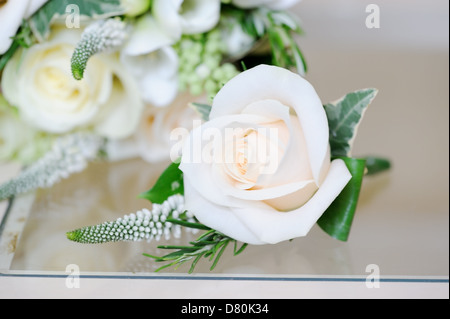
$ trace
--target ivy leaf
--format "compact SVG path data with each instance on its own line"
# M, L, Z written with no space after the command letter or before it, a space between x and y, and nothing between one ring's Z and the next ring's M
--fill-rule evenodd
M190 106L197 112L198 112L202 119L202 120L206 122L209 121L209 117L211 112L212 106L205 104L195 103L191 103Z
M366 163L366 159L341 158L346 164L353 177L341 193L325 212L319 220L318 224L328 235L341 241L347 241L349 236L355 213L362 185L362 181L365 173Z
M179 168L180 163L172 163L162 174L157 181L154 186L147 192L139 195L139 199L140 198L146 199L153 203L157 204L161 204L173 195L179 194L184 195L183 173Z
M356 135L358 127L362 119L367 108L377 95L378 90L374 89L365 89L348 94L334 103L331 103L324 106L328 117L330 132L330 143L332 156L351 157L351 151L354 139Z
M34 34L40 43L48 37L50 30L50 26L53 19L63 16L67 14L74 15L79 13L80 17L87 17L99 19L103 19L109 17L124 14L124 9L121 5L121 0L104 0L100 1L96 0L50 0L30 18L30 26ZM76 8L76 10L71 10L71 8Z

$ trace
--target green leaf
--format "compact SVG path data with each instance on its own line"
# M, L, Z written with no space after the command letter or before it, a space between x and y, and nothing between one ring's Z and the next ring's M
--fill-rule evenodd
M20 46L17 42L13 42L7 52L0 56L0 71L4 68L8 61L9 61Z
M13 42L8 50L2 55L0 55L0 72L4 68L6 64L13 56L19 47L28 48L33 44L34 40L32 34L31 29L28 22L24 20L18 32L13 38Z
M183 174L179 167L180 163L172 163L162 174L157 181L154 186L147 192L139 195L139 199L140 198L146 199L153 203L157 204L161 204L165 201L171 196L177 194L184 194Z
M351 153L353 142L357 132L358 127L362 119L367 108L377 95L378 90L374 89L365 89L348 94L336 102L328 104L324 106L328 117L330 132L330 143L332 156L336 156L351 157Z
M99 19L102 19L113 16L124 14L124 9L121 5L121 0L104 0L100 1L96 0L50 0L30 18L30 25L36 38L41 42L45 40L48 37L52 20L58 17L64 16L68 14L67 19L75 19L79 9L80 17L87 17ZM71 9L73 8L78 8L75 10Z
M190 105L194 110L198 112L202 119L202 120L206 122L209 121L209 117L211 112L212 106L205 104L195 103L191 103Z
M388 159L376 157L367 157L366 160L367 175L374 175L385 171L390 169L391 167L391 163Z
M341 193L322 216L318 221L318 225L327 233L331 236L341 241L347 241L349 236L355 213L359 197L366 166L366 159L341 158L346 164L353 177Z

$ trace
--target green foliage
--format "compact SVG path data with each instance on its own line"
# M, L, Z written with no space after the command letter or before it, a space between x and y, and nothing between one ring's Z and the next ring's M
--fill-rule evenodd
M183 173L179 168L179 163L172 163L162 174L153 187L147 192L138 196L141 198L146 199L153 203L161 204L171 196L178 194L184 195Z
M30 25L36 38L41 42L47 38L50 32L51 24L54 18L66 15L67 14L76 14L79 12L71 12L70 8L76 6L79 11L80 16L100 19L123 14L124 10L120 0L104 0L100 1L94 0L50 0L30 18Z
M12 57L17 50L21 47L25 48L29 48L35 41L30 27L28 21L23 21L23 22L17 34L13 37L13 42L7 52L0 56L0 72L4 68L6 64Z
M334 103L331 103L324 106L326 111L329 124L330 136L330 144L332 156L338 156L351 157L352 145L357 132L358 127L362 119L367 108L376 96L378 91L375 89L365 89L348 94Z
M350 181L338 197L326 211L318 221L318 225L327 233L331 236L341 241L347 241L348 239L356 210L366 166L366 159L341 158L346 164L352 175L352 179Z
M390 169L391 169L391 163L389 159L370 156L366 158L366 161L367 175L373 175L381 173Z
M178 223L183 226L198 229L208 230L194 241L189 243L191 246L159 246L158 248L162 249L175 250L175 251L161 257L145 254L143 255L153 259L157 262L167 262L167 264L156 270L158 272L169 267L173 267L177 268L188 261L192 261L189 273L193 273L198 262L203 258L209 259L209 261L213 263L209 270L214 270L226 249L230 244L234 245L233 255L236 256L243 252L247 246L247 244L242 244L239 249L237 241L203 225L199 223ZM170 220L170 222L177 223L178 221L174 220Z

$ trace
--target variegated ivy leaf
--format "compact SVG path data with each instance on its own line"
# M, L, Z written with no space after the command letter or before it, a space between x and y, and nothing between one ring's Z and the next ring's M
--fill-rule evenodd
M352 145L357 132L358 127L363 117L365 112L378 93L378 89L365 89L348 94L334 103L331 103L324 106L326 111L329 123L331 155L335 157L343 156L346 157L351 157Z
M100 1L96 0L50 0L30 18L30 26L38 41L42 42L48 37L52 20L61 17L66 16L66 24L69 23L68 27L79 27L77 23L81 17L87 17L99 19L103 19L113 16L124 14L124 9L121 5L121 0L104 0Z

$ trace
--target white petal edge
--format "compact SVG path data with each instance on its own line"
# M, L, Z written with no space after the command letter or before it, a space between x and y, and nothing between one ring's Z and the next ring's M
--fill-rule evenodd
M320 185L323 177L324 171L328 169L329 161L327 161L329 146L329 132L327 116L321 101L312 85L298 74L282 68L266 65L260 65L241 73L228 82L215 97L210 117L211 120L225 115L241 113L248 105L261 100L278 100L284 105L292 107L296 112L301 124L307 145L312 172L316 183Z
M206 158L203 153L207 142L208 137L219 138L219 142L222 140L222 128L233 127L229 124L234 122L241 123L254 123L263 122L268 119L260 115L243 114L224 116L208 122L197 128L191 131L183 146L182 154L183 154L180 168L186 177L196 181L192 186L196 188L196 191L207 197L210 201L220 205L231 206L242 205L241 200L225 195L221 189L219 184L215 182L213 171L215 158ZM209 135L210 132L214 135Z
M256 235L257 240L247 243L252 244L274 244L299 237L303 237L307 235L311 229L326 210L339 195L351 179L352 177L344 161L337 159L332 162L328 173L324 182L316 193L305 205L298 209L286 213L282 213L268 207L267 209L232 208L235 217L250 229L252 234ZM236 235L233 231L236 240L248 240L248 234L240 234ZM207 225L213 228L217 225ZM224 230L225 235L229 230Z
M10 39L15 35L21 24L24 16L28 8L28 1L8 1L1 7L0 12L0 19L1 23L0 34L0 55L5 53L9 48L14 40Z
M174 43L174 39L165 32L163 27L156 20L156 19L149 15L146 15L139 19L134 27L133 31L129 40L126 44L122 51L123 56L124 55L136 56L150 53L156 50Z
M181 22L184 35L185 34L194 34L203 33L209 31L215 27L219 21L220 17L221 2L218 0L189 0L196 3L192 5L195 8L186 12L181 15Z
M189 178L185 177L184 179L185 195L185 209L193 213L200 222L216 230L217 231L225 234L231 238L241 238L243 243L249 243L258 241L257 237L233 214L229 207L214 204L200 194L193 186Z

